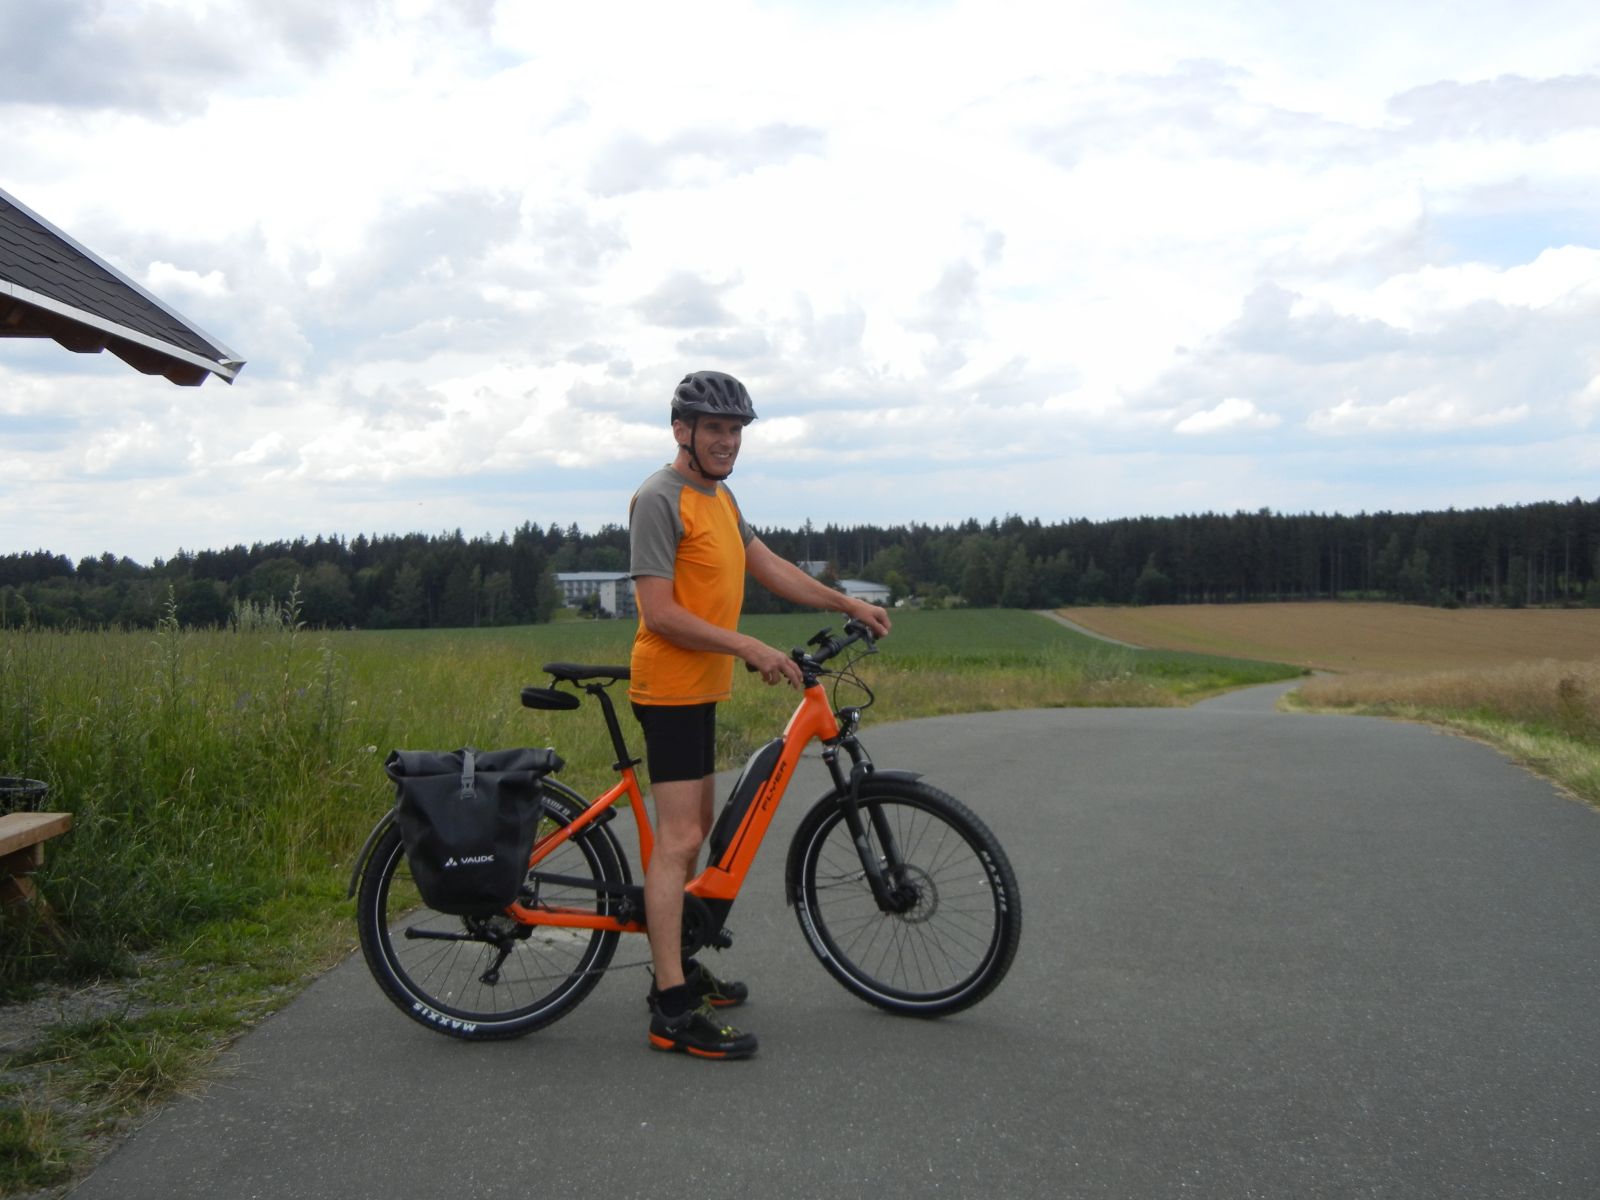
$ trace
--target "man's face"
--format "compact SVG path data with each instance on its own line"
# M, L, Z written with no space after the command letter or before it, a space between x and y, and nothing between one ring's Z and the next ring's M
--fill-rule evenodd
M676 422L674 426L678 443L682 446L690 448L702 471L708 478L721 479L731 473L742 442L743 423L735 418L701 414L695 427L685 422Z

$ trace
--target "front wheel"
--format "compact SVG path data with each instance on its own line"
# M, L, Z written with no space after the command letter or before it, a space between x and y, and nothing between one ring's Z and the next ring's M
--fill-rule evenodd
M866 779L857 798L868 845L858 850L837 797L826 798L804 818L791 847L789 886L798 919L810 945L828 971L850 991L880 1008L911 1015L939 1016L965 1009L987 996L1004 978L1016 953L1021 931L1020 893L1012 867L994 835L968 808L942 791L912 779ZM868 881L862 853L875 857L893 895L881 906Z

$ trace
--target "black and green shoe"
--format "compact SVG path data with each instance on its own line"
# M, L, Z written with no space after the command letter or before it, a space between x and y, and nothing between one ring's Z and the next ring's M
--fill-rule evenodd
M701 999L715 1008L726 1008L741 1005L749 998L749 987L742 982L721 980L706 967L692 958L686 965L685 982Z
M730 1060L749 1057L756 1052L758 1045L755 1035L743 1032L722 1023L708 1002L677 1017L666 1017L652 1005L652 1016L649 1029L649 1044L656 1050L680 1052L703 1058Z

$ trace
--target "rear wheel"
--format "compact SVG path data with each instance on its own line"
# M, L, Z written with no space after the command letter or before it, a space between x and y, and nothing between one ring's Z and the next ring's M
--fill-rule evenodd
M613 956L619 934L609 931L523 925L509 916L463 917L440 913L424 906L412 881L398 828L391 825L374 846L363 871L356 910L360 940L368 966L387 996L407 1015L437 1032L470 1040L504 1039L531 1032L563 1016L594 988ZM597 887L538 883L537 904L607 914L616 901L597 886L626 882L619 851L607 831L594 829L563 844L539 864L539 872L593 881ZM572 822L582 804L555 792L567 790L546 781L540 837Z
M834 797L821 802L803 821L792 848L791 897L809 944L831 974L852 992L883 1009L912 1015L939 1016L977 1004L1002 981L1014 957L1021 932L1020 893L1009 861L989 829L959 801L917 780L869 779L862 783L859 802L869 849L884 873L893 897L886 911L875 898L843 811Z

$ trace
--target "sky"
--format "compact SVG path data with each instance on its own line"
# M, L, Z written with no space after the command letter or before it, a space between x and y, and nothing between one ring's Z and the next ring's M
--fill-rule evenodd
M1089 519L1245 510L1339 513L1481 507L1600 495L1600 10L1589 1L1304 4L1296 0L912 3L777 0L561 5L522 0L0 0L0 185L247 361L237 381L187 389L48 342L0 340L0 550L157 559L187 551L316 536L624 524L631 490L671 455L669 396L686 371L718 368L744 380L759 412L730 485L756 527Z

